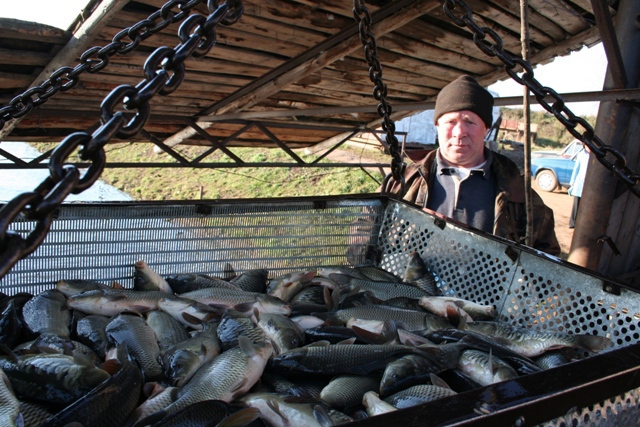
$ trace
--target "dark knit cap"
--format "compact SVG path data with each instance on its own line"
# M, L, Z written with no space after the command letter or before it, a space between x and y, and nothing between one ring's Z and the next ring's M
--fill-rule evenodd
M462 75L443 88L438 95L436 101L434 115L434 123L436 123L439 117L446 113L465 110L471 111L477 114L485 123L487 128L491 127L493 120L493 108L494 100L492 95L485 89L472 77L468 75Z

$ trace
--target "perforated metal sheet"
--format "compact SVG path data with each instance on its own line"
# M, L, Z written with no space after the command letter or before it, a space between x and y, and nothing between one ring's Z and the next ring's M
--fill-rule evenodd
M5 293L11 294L22 291L36 293L49 288L60 279L86 279L109 283L115 280L127 288L133 285L134 263L142 259L159 274L198 273L222 275L228 262L236 272L261 268L268 269L273 277L295 269L346 264L347 249L357 240L374 244L378 231L378 218L383 209L382 202L373 199L355 201L343 200L305 200L276 203L262 202L250 203L214 203L163 205L154 204L64 205L43 244L31 255L18 263L0 282L0 286ZM351 256L351 261L360 264L371 263L364 250ZM25 221L14 225L14 231L25 233L32 229L33 223ZM364 225L352 226L357 219L364 220Z

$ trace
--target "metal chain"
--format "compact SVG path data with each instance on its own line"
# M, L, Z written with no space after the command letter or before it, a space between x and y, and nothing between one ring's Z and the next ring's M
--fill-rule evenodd
M505 51L503 47L503 42L496 32L486 27L479 27L473 19L473 10L462 0L443 0L443 9L447 16L457 25L461 27L467 27L472 31L475 44L488 56L499 58L505 65L506 72L512 79L528 88L534 95L541 106L551 113L563 124L570 134L588 146L600 163L604 166L626 185L630 192L640 198L640 174L630 169L623 154L612 146L607 145L596 135L592 126L584 119L575 115L567 106L559 94L551 88L543 86L535 79L532 67L528 62ZM517 75L515 69L519 65L523 70L522 76ZM609 153L613 157L613 161L606 158ZM547 96L553 99L551 103L546 101ZM456 9L460 9L459 16L454 13Z
M189 16L181 25L178 32L181 43L174 48L160 47L151 54L144 65L145 79L135 86L121 84L105 97L101 105L101 126L92 133L78 132L68 135L53 152L49 164L50 175L33 191L19 195L0 209L0 279L19 261L33 252L46 237L55 211L70 193L78 194L90 187L100 177L106 162L104 147L112 137L130 138L140 131L150 116L149 102L156 94L167 95L176 90L184 78L185 70L184 61L191 56L200 57L205 56L216 40L216 27L219 23L232 24L239 19L243 11L243 0L229 0L220 6L216 0L208 0L210 16L206 17L198 14ZM35 228L24 237L8 228L20 217L35 221ZM64 163L78 148L80 159L92 162L82 177L76 166ZM131 114L116 111L120 105Z
M137 49L141 42L172 24L181 21L186 18L194 7L204 2L204 0L170 0L146 19L139 22L134 25L119 32L114 36L111 43L103 47L91 47L81 55L79 64L74 67L64 66L53 72L47 80L15 97L5 106L0 109L0 131L9 120L19 118L29 113L33 108L41 105L58 92L64 92L76 86L83 72L97 73L107 66L111 57L115 54L125 54Z
M377 109L378 115L383 118L382 127L386 134L385 139L392 155L391 172L385 179L382 185L382 191L388 193L391 176L397 182L401 183L401 195L404 191L404 173L406 165L403 161L397 137L395 135L395 126L394 122L390 117L392 110L392 106L386 101L387 91L387 87L382 78L382 70L380 62L377 56L377 45L375 37L372 31L372 23L371 16L363 0L354 0L354 7L353 9L354 17L359 26L359 32L360 38L364 47L365 57L369 65L369 75L370 79L374 84L374 89L373 93L374 97L379 103Z

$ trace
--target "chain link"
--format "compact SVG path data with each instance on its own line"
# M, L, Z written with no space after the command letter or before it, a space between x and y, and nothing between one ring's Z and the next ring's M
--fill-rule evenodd
M22 117L29 113L32 109L45 103L50 97L59 92L68 90L76 86L82 73L97 73L107 66L111 57L116 54L125 54L137 49L141 42L172 24L184 20L194 7L204 2L204 0L170 0L146 19L139 22L132 26L121 31L114 36L111 43L103 47L91 47L81 55L79 64L74 67L64 66L53 72L50 77L38 86L34 86L11 100L7 106L0 108L0 131L9 120ZM217 3L210 0L209 3L216 5L212 10L217 9ZM238 11L234 8L234 18ZM128 37L129 43L122 40ZM239 10L244 10L239 6Z
M559 94L553 89L543 86L535 79L533 69L528 62L505 51L500 37L490 28L478 26L473 19L473 12L463 0L443 0L443 8L446 15L457 25L461 27L468 27L473 33L474 42L486 55L498 57L505 65L506 72L512 79L525 86L533 93L539 104L565 126L569 133L589 147L600 163L615 175L618 180L622 181L633 194L640 197L640 175L629 168L623 154L616 149L606 144L596 135L592 126L584 119L575 115L567 106ZM522 76L518 75L515 70L518 66L522 68ZM494 42L487 41L487 34ZM551 102L547 102L546 98L552 98ZM456 9L459 10L459 15L455 14Z
M181 43L174 48L160 47L151 54L144 65L145 77L137 86L121 85L112 90L104 99L101 106L101 125L91 134L84 132L76 132L67 136L52 153L49 164L49 176L32 192L20 194L0 209L0 279L10 270L14 264L34 251L46 237L55 211L69 194L78 194L91 186L100 176L106 164L105 146L112 137L129 138L138 133L149 118L150 110L149 102L156 94L167 95L177 89L184 77L184 61L190 56L204 56L213 45L216 38L216 26L220 23L237 21L243 10L242 0L230 0L219 6L217 1L210 0L208 4L210 15L206 17L199 15L193 15L183 22L179 30ZM19 233L9 230L12 223L23 218L34 221L36 226L24 237ZM76 166L64 162L77 151L82 160L91 162L82 176ZM23 103L27 104L34 94L48 94L50 89L47 87L25 92ZM67 84L73 80L65 70L50 79L61 83L64 78ZM86 55L100 57L100 50L92 50ZM87 61L90 67L101 67L102 64ZM185 4L174 0L173 4Z
M404 191L404 172L407 165L403 162L402 155L397 138L395 135L395 122L389 117L392 113L392 106L386 101L387 91L387 87L382 78L382 68L379 60L377 56L377 45L375 37L372 31L372 21L370 13L363 0L354 0L354 4L353 11L355 19L359 26L359 32L360 38L364 47L365 58L369 65L369 75L370 79L374 84L373 96L379 103L377 109L377 113L383 119L382 124L382 128L386 134L385 139L389 148L392 158L391 167L391 174L385 178L382 187L383 192L387 193L392 183L390 178L401 184L401 195Z

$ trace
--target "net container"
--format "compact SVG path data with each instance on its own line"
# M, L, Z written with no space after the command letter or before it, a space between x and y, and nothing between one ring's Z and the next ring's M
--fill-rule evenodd
M437 278L442 293L497 307L499 320L530 329L608 336L614 345L599 355L575 354L579 360L563 366L459 394L427 404L355 422L362 426L485 425L534 425L567 426L590 425L639 425L640 349L639 339L640 299L638 292L548 255L442 219L385 196L365 196L196 202L68 204L61 207L45 241L33 254L17 263L0 282L3 293L39 292L53 287L59 279L84 279L133 286L134 263L142 259L160 275L196 272L222 276L230 264L237 273L251 269L268 269L271 278L296 270L339 265L375 265L402 277L410 252L417 251ZM13 223L12 230L27 234L35 225L27 220Z

